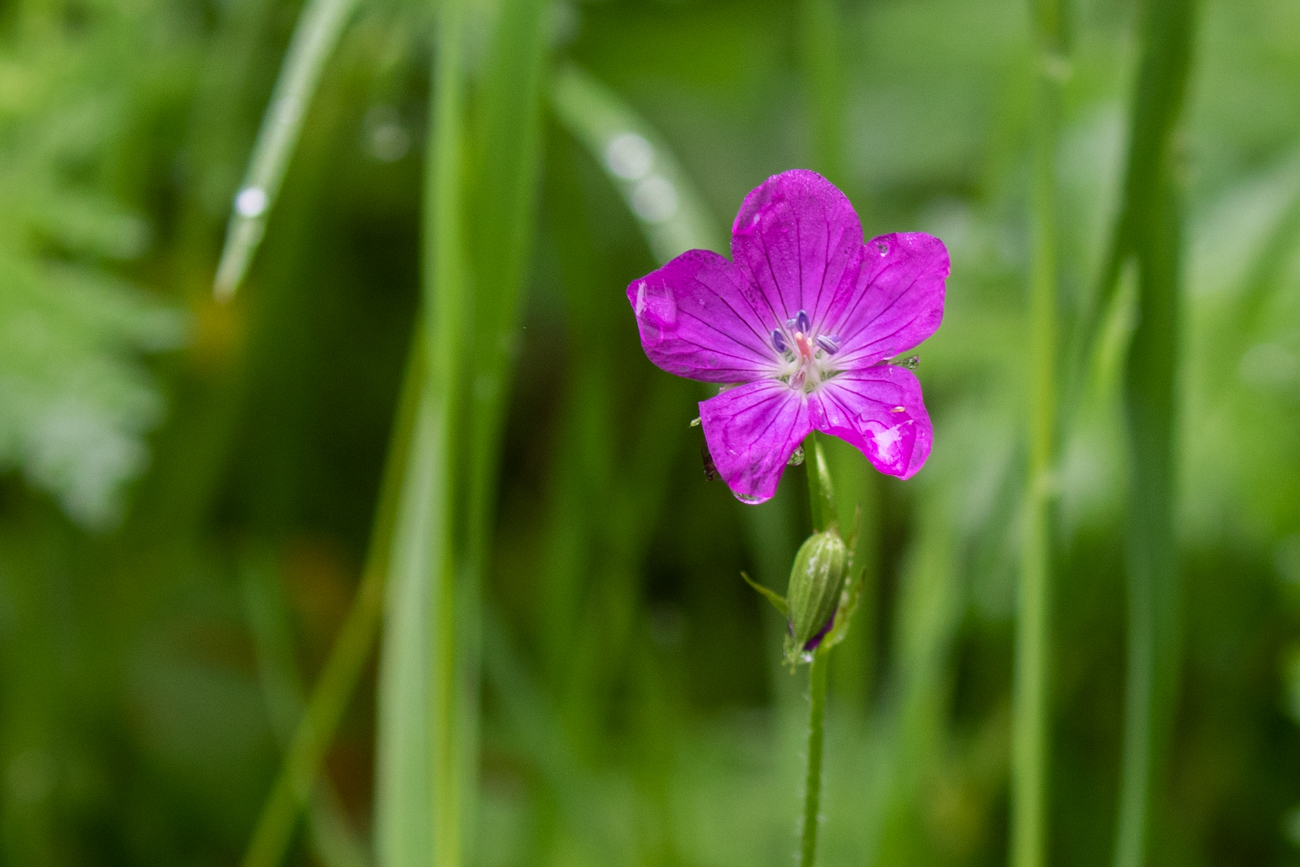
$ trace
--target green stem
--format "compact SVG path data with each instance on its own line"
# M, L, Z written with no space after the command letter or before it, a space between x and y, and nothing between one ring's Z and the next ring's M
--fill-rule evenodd
M392 539L418 397L424 377L422 341L417 338L412 344L381 487L379 501L363 576L351 608L335 642L286 753L285 759L265 804L244 860L243 867L274 867L282 862L298 817L312 793L327 748L357 684L378 632L389 560L389 544Z
M243 280L264 233L268 215L278 196L281 184L301 132L307 109L318 85L324 66L336 47L358 0L311 0L301 13L265 114L228 228L214 283L214 293L219 300L229 300Z
M1025 496L1026 520L1021 555L1015 674L1012 800L1012 864L1016 867L1041 867L1046 861L1049 747L1048 721L1051 692L1051 521L1053 497L1051 476L1055 460L1057 401L1058 311L1056 217L1056 152L1058 145L1066 10L1058 0L1038 0L1033 7L1040 52L1037 102L1033 130L1033 187L1034 237L1029 320L1031 362L1028 423L1029 459Z
M810 702L808 749L808 762L806 775L800 858L801 867L813 867L815 858L820 798L825 705L827 681L828 651L819 648L813 655L813 660L809 668Z
M813 526L816 532L822 532L837 523L837 514L835 509L833 489L828 465L816 432L812 432L804 439L805 465L809 490L809 500Z
M1195 4L1189 0L1149 0L1143 21L1142 56L1135 97L1123 216L1129 247L1137 262L1139 323L1132 339L1125 375L1125 413L1128 424L1131 479L1126 556L1129 592L1129 639L1119 813L1114 864L1118 867L1139 867L1148 860L1151 817L1163 771L1177 681L1177 626L1178 583L1175 564L1174 511L1175 445L1182 229L1177 176L1175 130L1185 95L1194 30Z
M457 586L456 527L457 427L467 296L462 201L462 148L464 103L462 10L460 0L445 0L439 7L431 120L432 137L426 170L425 205L428 222L425 228L424 298L428 314L430 376L437 388L438 458L445 481L428 529L437 540L437 550L429 565L434 571L428 613L432 629L429 650L429 762L432 784L431 822L433 864L437 867L459 867L462 853L462 796L473 770L460 748L472 742L459 701L464 684L462 666L464 630L457 630L457 613L464 594Z
M823 645L814 652L809 670L810 702L809 733L802 828L801 853L801 867L812 867L815 857L821 782L824 710L826 696L829 647ZM828 466L815 431L804 440L805 459L814 531L823 532L836 523L836 515Z

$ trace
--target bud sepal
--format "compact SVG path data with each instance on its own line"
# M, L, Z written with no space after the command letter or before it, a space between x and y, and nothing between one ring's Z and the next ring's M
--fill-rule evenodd
M851 562L850 550L841 538L833 523L827 530L815 533L806 540L797 553L791 574L787 597L789 631L785 644L785 660L793 666L811 659L810 654L824 639L831 628L842 597Z

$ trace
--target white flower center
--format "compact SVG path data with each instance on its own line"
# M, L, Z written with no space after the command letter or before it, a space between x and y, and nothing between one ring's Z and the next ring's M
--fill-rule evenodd
M840 371L831 359L840 349L839 339L834 336L817 334L806 312L801 310L796 317L786 322L784 329L775 329L772 333L772 345L779 355L780 361L775 373L776 378L805 393L811 393L824 381L834 376Z

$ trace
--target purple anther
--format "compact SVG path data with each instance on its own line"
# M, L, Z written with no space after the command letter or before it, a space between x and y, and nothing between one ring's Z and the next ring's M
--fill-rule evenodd
M797 330L806 334L810 331L810 320L806 311L801 309L798 313L796 319Z
M839 339L836 337L824 335L819 335L816 339L817 345L829 355L833 355L839 350L840 346Z
M774 329L772 332L772 342L777 351L784 352L787 350L787 345L783 333L778 329Z

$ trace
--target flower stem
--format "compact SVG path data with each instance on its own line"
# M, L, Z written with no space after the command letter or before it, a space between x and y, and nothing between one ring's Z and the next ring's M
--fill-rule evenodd
M815 861L820 795L824 725L824 714L827 684L828 650L819 648L814 654L809 670L810 700L809 732L807 752L808 760L806 775L800 858L800 867L812 867Z
M809 733L800 854L801 867L814 865L820 796L825 703L827 686L828 647L823 646L815 650L809 670L810 700ZM829 469L815 431L804 440L805 458L814 531L821 532L836 522L836 517Z
M815 431L805 438L803 445L809 490L809 500L815 532L826 531L837 519L829 468Z

